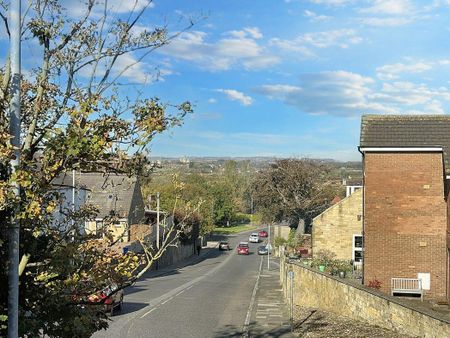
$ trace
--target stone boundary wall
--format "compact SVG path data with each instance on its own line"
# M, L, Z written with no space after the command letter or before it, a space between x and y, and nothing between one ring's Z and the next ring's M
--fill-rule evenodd
M180 261L190 257L196 253L194 244L190 244L184 245L179 243L177 247L168 247L161 257L151 266L150 270L155 270L167 267ZM134 242L120 243L123 246L128 246L129 250L135 252L140 253L144 252L139 242L135 241ZM119 251L122 252L122 246Z
M286 274L291 268L294 273L293 300L295 305L318 308L344 316L362 321L409 335L429 338L442 337L450 337L450 317L440 314L428 309L419 309L407 304L403 304L402 301L363 286L352 284L348 281L325 274L304 266L299 263L288 263L284 258L280 268L280 279L286 299L290 285Z
M191 256L195 253L195 248L194 244L184 245L180 243L177 247L168 247L162 256L158 261L158 269L169 266L187 258ZM154 266L156 267L156 263Z

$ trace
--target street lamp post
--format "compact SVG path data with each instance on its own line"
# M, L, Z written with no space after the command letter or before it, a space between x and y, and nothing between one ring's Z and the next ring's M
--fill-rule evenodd
M14 173L20 164L20 118L21 104L20 100L21 70L20 60L21 16L21 0L13 0L10 4L9 12L10 16L10 48L11 80L10 125L11 143L14 148L14 158L10 161L11 169L11 173ZM12 216L10 220L9 235L9 258L10 260L8 274L8 338L18 338L19 280L19 256L20 224L16 216L17 209L12 211ZM20 194L20 188L17 182L14 181L13 192L17 198Z

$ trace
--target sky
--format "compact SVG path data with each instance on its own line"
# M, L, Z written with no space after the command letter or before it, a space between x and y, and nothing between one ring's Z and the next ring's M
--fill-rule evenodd
M178 103L187 100L194 104L194 113L186 118L184 125L156 137L150 150L153 157L210 156L263 156L329 158L345 161L361 159L358 149L361 114L446 114L450 103L450 0L375 0L154 0L137 29L151 28L166 22L172 34L176 33L193 18L194 26L124 74L125 79L131 80L148 96L157 96L166 102ZM111 0L119 14L126 15L132 1ZM130 55L120 61L125 65L136 56ZM154 80L155 67L160 73L158 80ZM140 0L141 5L150 0Z

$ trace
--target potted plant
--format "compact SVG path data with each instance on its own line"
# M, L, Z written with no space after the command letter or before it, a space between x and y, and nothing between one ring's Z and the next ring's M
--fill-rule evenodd
M315 258L317 262L317 265L316 265L319 269L319 271L324 272L326 268L332 266L333 259L335 255L331 251L327 250L321 250L319 251L318 251Z
M337 268L339 277L341 278L345 278L352 270L352 266L348 261L344 260L340 260L335 264L337 264Z

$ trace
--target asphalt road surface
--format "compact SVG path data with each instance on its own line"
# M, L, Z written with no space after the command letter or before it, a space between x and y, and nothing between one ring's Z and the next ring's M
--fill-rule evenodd
M248 233L233 237L227 238L233 250L229 251L220 251L214 248L199 262L184 267L178 270L173 269L164 274L157 277L145 277L134 286L125 290L124 307L120 314L114 316L108 330L97 332L94 337L122 338L129 337L155 337L159 338L186 337L230 337L231 332L243 332L255 284L261 264L262 257L257 255L257 247L262 244L250 243L250 255L237 255L235 248L239 241L248 240Z

